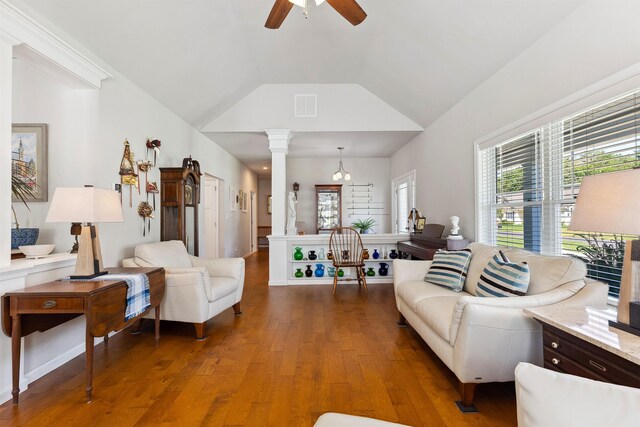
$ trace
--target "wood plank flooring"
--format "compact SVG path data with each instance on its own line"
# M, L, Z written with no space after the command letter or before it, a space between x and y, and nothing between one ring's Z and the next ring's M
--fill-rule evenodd
M110 339L108 350L98 345L95 354L93 403L84 403L84 354L32 384L21 396L20 405L14 408L9 401L0 407L0 425L59 426L311 426L322 413L332 411L372 417L417 426L516 426L515 392L513 383L479 385L476 391L476 404L481 413L462 415L452 403L458 398L456 378L411 329L398 329L392 284L370 285L368 296L358 290L357 284L340 285L334 297L330 286L267 287L268 252L259 252L247 258L246 280L242 306L243 316L235 318L230 308L207 323L208 340L197 343L192 325L163 321L159 347L155 348L151 321L146 321L142 335L131 335L126 330Z

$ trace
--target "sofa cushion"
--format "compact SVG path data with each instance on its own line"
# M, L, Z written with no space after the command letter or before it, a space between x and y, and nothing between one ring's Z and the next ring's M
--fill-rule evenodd
M456 251L436 251L431 265L425 276L425 281L430 283L448 288L457 292L462 290L465 280L471 256L471 251L466 249Z
M475 296L477 284L486 265L499 250L499 248L493 246L489 246L481 243L471 243L467 248L471 250L472 254L467 274L467 278L464 285L464 290Z
M533 253L519 249L505 248L504 252L512 262L527 262L530 272L530 281L527 293L529 295L535 295L550 291L561 285L571 282L580 280L584 280L587 272L585 263L578 259L568 256L556 256L542 255Z
M449 342L452 314L457 302L461 295L459 292L452 296L443 296L427 298L422 300L417 304L416 313L427 325L430 328L446 341Z
M433 285L420 280L413 280L400 283L396 285L396 289L397 297L401 299L414 311L416 311L417 304L426 298L448 296L455 296L456 298L465 295L470 295L465 292L461 292L459 293L443 287Z
M485 297L502 297L525 296L528 287L530 275L528 266L525 262L521 264L511 262L500 250L499 255L494 255L485 268L482 273L476 288L476 296Z
M567 256L553 256L536 254L524 250L511 248L500 248L479 243L472 243L467 247L472 251L472 256L463 290L475 296L477 284L484 268L490 259L501 249L510 260L518 263L527 262L530 272L530 280L527 295L534 295L546 292L566 283L578 280L584 280L586 273L586 267L583 262L575 258Z
M172 267L191 267L191 261L185 247L183 242L178 240L166 241L138 245L135 249L135 257L153 266Z

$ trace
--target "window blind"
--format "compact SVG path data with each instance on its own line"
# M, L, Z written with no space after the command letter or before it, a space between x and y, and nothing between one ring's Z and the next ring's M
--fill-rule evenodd
M588 276L608 282L611 295L618 296L622 264L624 241L635 236L591 235L566 231L582 180L585 176L633 168L640 166L639 132L640 120L640 91L602 104L539 128L517 138L482 149L479 153L479 198L479 240L491 244L522 248L547 254L566 254L579 257L587 262Z

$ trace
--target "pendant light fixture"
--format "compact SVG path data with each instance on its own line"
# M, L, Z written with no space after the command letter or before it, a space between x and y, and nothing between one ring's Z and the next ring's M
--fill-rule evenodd
M338 147L340 154L339 167L337 171L333 174L333 180L336 181L343 179L346 181L350 181L351 177L350 173L345 170L343 166L342 157L342 150L344 150L344 147Z

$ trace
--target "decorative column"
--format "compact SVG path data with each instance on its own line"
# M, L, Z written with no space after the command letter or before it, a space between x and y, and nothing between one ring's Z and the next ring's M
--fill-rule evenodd
M0 169L3 173L0 174L0 215L0 242L4 242L0 247L0 268L10 265L10 246L9 244L11 236L11 198L12 196L10 180L11 162L11 130L12 116L11 112L12 104L12 61L13 45L0 38Z
M288 152L288 147L291 136L291 130L287 129L269 129L265 131L269 140L269 149L272 154L272 195L272 234L269 238L269 262L270 266L269 275L269 285L287 285L287 241L285 235L286 213L286 156Z

